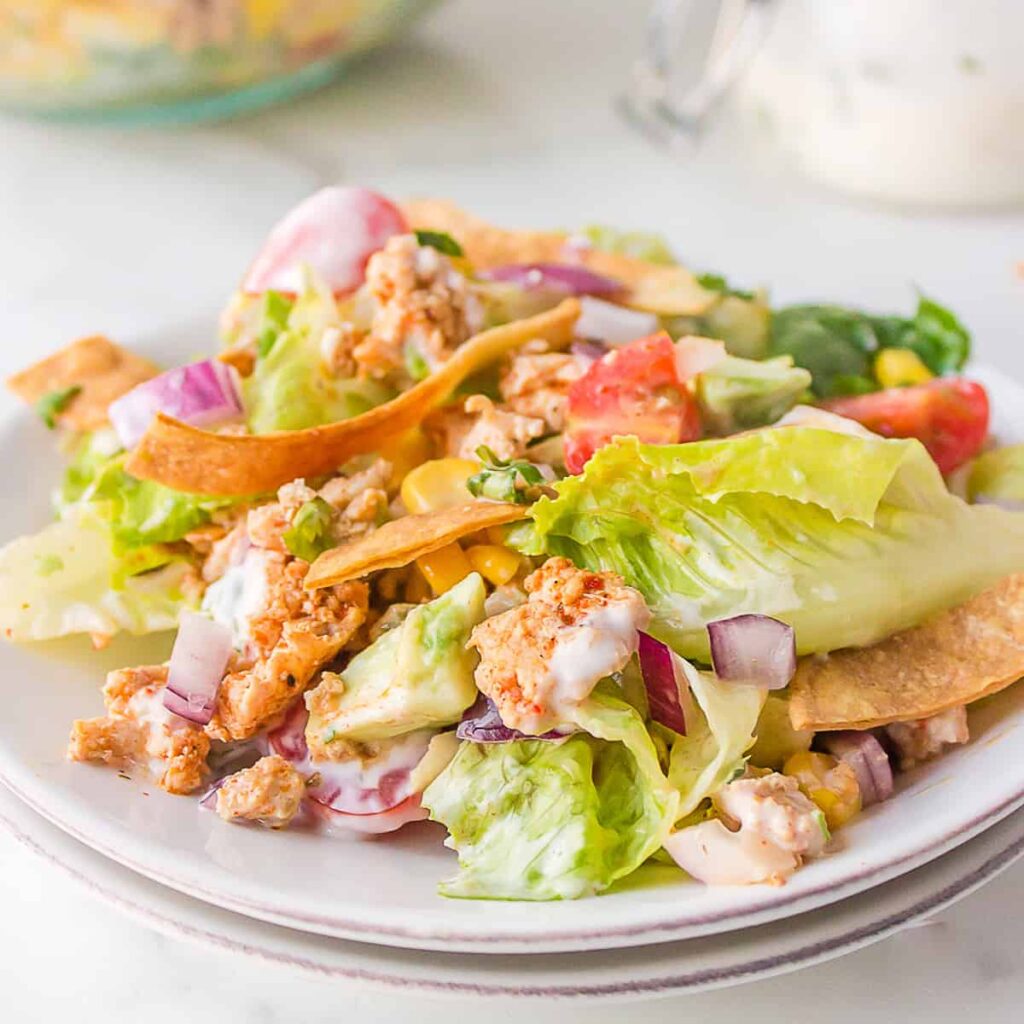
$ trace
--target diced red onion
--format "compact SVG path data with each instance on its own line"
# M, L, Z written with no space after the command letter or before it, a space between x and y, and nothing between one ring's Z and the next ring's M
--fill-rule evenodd
M685 336L678 339L675 345L675 357L676 371L680 381L687 381L713 368L727 358L727 352L723 341L697 336Z
M574 355L578 356L592 362L601 358L610 351L610 347L603 342L591 339L581 339L573 342L570 347L570 352Z
M208 359L171 370L140 384L110 404L107 413L125 449L132 449L145 433L155 415L159 411L196 427L207 426L237 418L243 411L238 373L233 367L217 359Z
M379 835L394 832L411 822L425 820L429 817L429 812L422 806L420 794L414 794L397 806L376 814L351 814L339 812L321 804L310 803L320 819L330 828L337 828L369 835Z
M528 290L544 289L562 291L568 294L580 296L598 296L613 297L622 293L626 288L621 282L577 265L558 263L529 263L504 265L481 272L480 276L486 279L517 284Z
M308 748L305 736L305 731L308 718L308 710L303 699L299 697L288 709L281 724L267 734L267 740L270 752L296 764L305 764L308 758Z
M384 247L390 237L408 231L406 221L400 210L386 198L366 188L352 187L328 187L320 190L300 203L274 226L244 278L241 290L255 295L271 289L295 295L301 290L303 267L307 264L336 295L354 291L363 282L366 263L373 253Z
M638 649L639 661L647 695L651 719L682 735L686 735L686 719L683 697L684 689L688 689L685 678L679 670L676 655L667 645L640 631Z
M163 694L163 704L167 710L198 725L206 725L211 719L215 708L217 693L232 652L232 637L229 629L202 614L186 611L181 614L178 631L171 654L167 684Z
M856 774L861 793L862 803L865 807L884 800L893 794L894 786L893 773L888 755L876 737L869 731L848 731L822 733L817 736L817 743L833 756L850 765Z
M659 329L659 318L654 314L633 310L594 298L587 296L580 299L581 314L575 325L574 331L578 337L598 340L614 346L621 345L654 333Z
M565 734L555 731L550 731L538 736L531 736L506 726L500 716L497 706L489 697L481 693L474 705L465 712L456 730L457 739L478 743L492 743L507 742L528 739L552 740L565 739Z
M712 622L707 625L713 666L717 676L726 681L754 685L772 690L781 689L788 685L796 670L796 653L794 632L791 626L771 617L757 614L746 614Z

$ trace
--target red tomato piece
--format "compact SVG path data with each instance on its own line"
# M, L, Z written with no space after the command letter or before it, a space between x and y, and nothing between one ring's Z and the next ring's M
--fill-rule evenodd
M573 383L568 394L567 425L564 442L566 467L570 473L579 473L594 452L618 435L632 435L647 443L676 443L700 438L702 430L697 403L678 376L674 343L664 331L615 349L594 362L583 376Z
M295 295L301 288L302 265L309 264L336 295L351 292L362 284L366 264L370 256L385 245L389 238L409 230L401 211L386 198L368 189L355 187L332 187L323 189L304 200L275 225L243 279L242 291L257 295L271 289Z
M943 474L949 474L980 452L988 432L990 411L987 393L981 384L969 380L940 378L921 385L890 389L874 393L833 399L822 404L830 411L857 421L875 433L891 438L916 438L923 443Z

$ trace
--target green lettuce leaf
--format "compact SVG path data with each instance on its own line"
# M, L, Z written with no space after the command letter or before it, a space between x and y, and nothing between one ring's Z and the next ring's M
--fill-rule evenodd
M662 846L675 818L678 797L661 772L654 746L638 714L626 703L610 698L596 698L582 716L603 740L577 733L563 741L521 741L492 744L463 743L456 757L424 793L423 802L434 820L444 823L451 834L447 844L459 852L460 874L439 888L443 895L456 897L534 900L566 899L592 895L632 872Z
M664 237L655 233L635 231L626 231L603 225L589 225L582 230L581 235L595 248L662 265L674 265L678 262Z
M99 474L122 449L120 442L112 428L82 434L74 439L66 453L68 461L61 484L54 495L54 505L58 515L63 515L66 509L83 498Z
M677 818L681 819L693 813L701 803L742 771L746 761L744 754L753 745L755 729L765 701L765 693L758 687L724 684L712 673L700 672L683 659L682 665L699 713L688 715L686 736L675 735L670 752L668 780L680 795Z
M708 662L707 622L743 613L770 614L793 625L801 654L871 644L973 595L1005 575L1024 569L1024 517L995 507L970 506L948 492L934 463L918 441L856 437L808 427L787 427L717 440L665 446L642 445L634 438L621 438L598 452L581 475L556 483L557 499L542 499L531 508L532 522L510 531L510 540L528 554L565 555L582 567L616 571L643 594L654 615L651 632L686 657Z
M325 329L341 324L338 308L328 289L308 274L305 289L288 312L286 329L279 330L263 357L258 359L253 373L244 382L244 394L249 426L255 433L303 429L353 417L391 398L391 391L378 382L333 378L326 370L319 347Z
M985 503L1001 502L1024 511L1024 443L994 449L979 456L971 465L967 481L967 493L970 501Z
M332 506L322 498L318 496L303 504L296 514L291 527L282 533L282 538L289 551L294 555L311 563L322 553L335 545L332 532L335 518L335 512Z
M0 549L0 632L13 641L43 640L78 633L112 635L121 630L139 634L175 628L179 611L191 603L183 587L190 568L180 560L140 575L136 573L148 566L139 558L168 558L153 551L134 553L127 562L114 555L110 519L100 504L81 504L36 534L17 538Z
M180 540L190 531L208 522L213 511L230 506L244 499L195 495L175 490L154 482L141 480L129 475L123 468L124 456L119 456L110 461L97 475L83 497L106 508L110 516L112 541L115 553L156 544L167 544Z
M728 356L722 362L697 376L696 389L702 421L710 433L724 435L773 423L797 403L810 387L811 377L807 370L794 366L791 357L781 357L760 361Z

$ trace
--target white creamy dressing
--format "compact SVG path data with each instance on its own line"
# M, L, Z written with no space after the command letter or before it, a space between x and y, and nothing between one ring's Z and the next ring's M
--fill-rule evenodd
M550 675L554 682L550 700L550 711L556 715L566 712L586 698L599 680L623 668L638 647L638 630L647 624L646 610L641 604L609 603L585 616L557 642L549 664Z
M203 598L202 608L217 622L231 630L233 647L241 652L250 641L250 624L252 619L267 606L267 554L259 548L250 548L240 564L231 566L220 579L209 586Z
M163 703L164 686L148 686L134 694L127 703L130 717L140 725L156 730L164 726L171 728L181 724L183 720L166 708Z

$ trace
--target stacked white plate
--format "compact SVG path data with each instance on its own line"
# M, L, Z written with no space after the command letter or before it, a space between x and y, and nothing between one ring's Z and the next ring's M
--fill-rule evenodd
M901 778L895 798L869 810L840 832L831 854L808 865L782 887L704 888L669 870L643 872L630 884L597 899L540 904L445 900L436 894L437 882L455 871L454 855L442 847L443 830L424 822L385 839L342 839L299 832L274 833L227 825L195 804L105 769L67 763L62 757L69 723L101 712L98 687L107 668L165 658L170 639L119 640L102 652L85 652L81 642L0 649L3 684L17 691L0 720L0 816L20 837L128 909L163 928L306 968L390 984L456 993L533 996L628 997L728 984L817 962L869 943L971 891L1024 852L1024 816L1011 813L1024 802L1024 687L1011 688L971 709L971 743ZM0 445L19 454L0 500L6 534L31 532L46 519L47 489L60 470L44 436L23 416L0 423ZM1001 439L1024 440L1024 392L996 372L973 371L989 387Z

